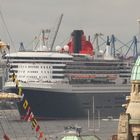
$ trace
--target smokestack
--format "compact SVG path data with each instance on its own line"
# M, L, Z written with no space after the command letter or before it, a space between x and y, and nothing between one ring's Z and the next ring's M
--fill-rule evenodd
M81 43L83 32L82 30L74 30L72 34L73 38L74 49L74 53L79 53L81 51L82 47L82 43Z

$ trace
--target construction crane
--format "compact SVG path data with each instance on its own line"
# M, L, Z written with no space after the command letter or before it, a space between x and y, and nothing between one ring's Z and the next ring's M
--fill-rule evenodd
M54 50L53 49L54 43L59 29L63 16L63 15L62 13L59 19L58 24L56 28L56 29L52 42L50 46L50 51Z

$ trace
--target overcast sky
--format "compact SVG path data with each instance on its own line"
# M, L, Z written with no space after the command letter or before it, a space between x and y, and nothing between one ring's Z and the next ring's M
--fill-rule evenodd
M0 4L0 9L4 17L7 27L15 46L18 47L19 42L23 42L28 49L30 43L36 35L38 35L41 29L45 29L57 27L56 26L59 18L62 12L64 14L55 45L58 45L69 37L71 33L74 29L80 29L84 30L85 34L93 37L95 33L103 33L104 35L108 35L115 34L115 36L125 42L131 40L133 36L139 33L137 20L140 16L140 0L0 0L1 6ZM9 41L6 31L3 24L2 19L0 19L0 38L3 40Z

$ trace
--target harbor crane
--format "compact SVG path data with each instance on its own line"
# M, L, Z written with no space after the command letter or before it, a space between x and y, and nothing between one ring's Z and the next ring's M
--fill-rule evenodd
M138 45L139 42L136 36L133 37L133 39L126 43L124 43L113 34L112 34L109 40L111 48L111 55L114 57L116 57L117 53L121 54L123 51L123 56L121 57L126 58L130 56L130 53L132 57L136 60L139 54ZM106 43L108 39L107 37L107 40L102 37L104 35L102 34L97 33L94 35L94 39L92 43L93 45L95 41L96 43L96 48L97 52L100 50L101 46L106 45ZM118 46L118 43L120 47L118 48L116 48L116 42ZM125 49L123 48L126 47Z

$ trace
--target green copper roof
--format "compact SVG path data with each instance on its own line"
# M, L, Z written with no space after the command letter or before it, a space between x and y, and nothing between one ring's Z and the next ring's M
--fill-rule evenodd
M80 136L66 136L61 139L62 140L100 140L97 136L93 135L82 135Z
M63 140L80 140L80 137L74 136L66 136L61 139Z
M140 56L139 56L136 61L133 67L131 75L131 79L132 81L135 80L140 80Z

